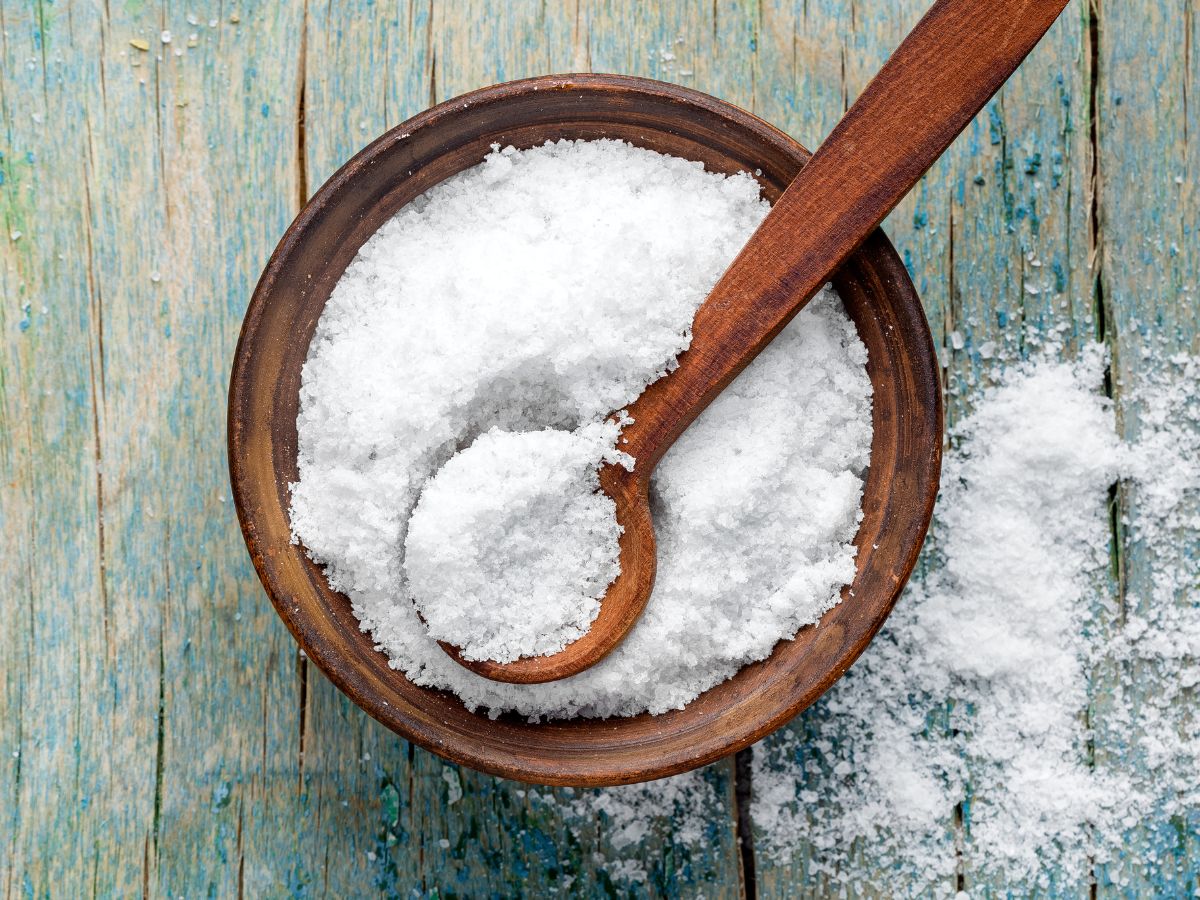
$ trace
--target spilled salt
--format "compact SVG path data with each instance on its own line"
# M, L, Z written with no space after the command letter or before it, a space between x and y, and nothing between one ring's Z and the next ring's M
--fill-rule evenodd
M1161 823L1169 846L1177 823L1193 822L1200 800L1200 723L1195 714L1200 668L1200 613L1195 604L1196 556L1200 543L1200 361L1179 358L1173 375L1128 386L1126 394L1140 409L1140 432L1119 441L1112 405L1101 393L1104 354L1093 349L1075 363L1046 360L1009 372L1002 384L985 393L957 433L945 466L926 572L912 581L887 624L860 661L803 719L804 728L781 732L754 749L753 815L763 856L778 861L803 852L813 875L825 879L829 892L950 897L958 884L1002 884L1015 894L1084 893L1100 872L1108 884L1125 885L1139 866L1154 869L1173 851L1152 837L1133 855L1125 851L1144 823ZM1109 570L1109 489L1119 482L1132 499L1129 542L1153 559L1153 575L1119 596Z
M853 545L872 436L865 348L832 290L824 290L690 428L660 463L651 489L660 563L655 589L640 623L614 654L583 674L554 684L520 686L495 683L463 669L442 652L430 630L468 644L482 657L551 649L591 621L599 585L611 576L611 537L578 449L588 443L594 464L617 449L615 432L598 442L596 429L671 368L688 344L693 313L768 209L752 176L709 174L701 165L612 141L551 143L531 150L495 149L482 164L448 180L404 208L362 247L326 303L303 371L298 422L300 480L292 486L292 530L396 667L416 683L452 690L470 707L537 717L628 715L677 709L823 615L855 572ZM514 595L505 588L535 582L546 590ZM546 479L560 479L566 493L547 489Z

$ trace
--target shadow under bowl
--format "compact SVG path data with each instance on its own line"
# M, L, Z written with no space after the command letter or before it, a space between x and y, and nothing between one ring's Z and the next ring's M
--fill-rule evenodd
M668 84L621 75L548 76L489 87L441 104L391 130L355 156L317 192L285 234L261 277L245 316L230 384L228 434L232 487L241 526L256 569L277 610L309 658L343 691L374 718L409 740L450 760L497 775L535 783L589 786L645 781L694 768L743 748L786 723L832 685L866 647L889 613L918 556L936 497L941 455L942 409L935 353L921 304L903 264L882 231L875 232L832 279L870 354L867 366L874 392L872 456L864 493L856 578L818 627L804 627L794 640L779 642L769 658L747 666L682 709L661 715L530 724L520 717L473 714L449 693L411 684L361 630L347 597L331 590L321 570L290 540L288 484L298 480L296 423L302 367L319 317L333 288L364 242L404 205L439 182L482 161L492 143L527 148L555 139L617 138L660 152L700 161L712 172L755 172L768 199L774 201L810 156L797 142L755 116L705 94Z

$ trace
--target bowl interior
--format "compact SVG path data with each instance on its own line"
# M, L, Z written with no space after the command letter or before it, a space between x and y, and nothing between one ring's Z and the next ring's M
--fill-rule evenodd
M770 658L745 668L683 709L658 716L529 724L519 717L470 714L452 694L416 686L392 669L354 617L347 598L330 590L321 570L290 540L288 483L298 480L296 425L301 370L318 318L334 286L362 244L404 204L449 176L481 161L493 143L526 148L552 139L609 137L701 162L715 172L755 171L768 199L776 198L809 156L795 141L748 113L695 91L643 79L583 75L546 77L490 87L440 105L387 133L356 156L324 185L285 234L261 278L244 321L230 385L229 446L233 490L242 528L258 572L279 613L311 659L362 708L396 732L451 760L503 776L539 783L586 785L625 783L659 777L702 765L760 739L810 704L844 672L882 624L913 567L926 531L936 493L941 451L941 401L933 346L918 298L902 263L882 232L876 232L833 279L869 353L868 371L874 388L874 437L859 534L857 575L838 606L791 641L779 642Z

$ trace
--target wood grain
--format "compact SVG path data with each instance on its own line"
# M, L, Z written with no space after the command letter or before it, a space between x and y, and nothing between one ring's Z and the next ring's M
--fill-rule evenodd
M1200 20L1194 2L1178 1L1141 9L1113 3L1098 9L1096 52L1101 75L1095 100L1099 139L1098 290L1105 312L1105 335L1113 354L1113 378L1120 427L1129 438L1138 436L1145 410L1133 393L1157 374L1170 374L1170 358L1178 353L1200 354L1200 105L1195 90L1200 81ZM1099 869L1101 885L1128 893L1161 896L1186 895L1200 885L1200 809L1174 815L1160 808L1130 829L1126 837L1127 856ZM1200 578L1193 578L1191 592L1165 596L1154 587L1162 566L1154 547L1134 539L1131 527L1139 517L1140 499L1136 486L1126 484L1113 500L1119 540L1113 566L1119 602L1100 620L1109 634L1117 635L1135 598L1142 616L1164 604L1195 605ZM1093 710L1096 768L1132 771L1153 780L1155 764L1120 738L1122 713L1108 691L1100 690ZM1132 711L1141 729L1141 712L1157 705L1148 664L1104 661L1096 674L1100 687L1124 677L1132 684ZM1200 573L1200 533L1193 529L1178 532L1176 551ZM1136 864L1141 860L1155 861L1148 869Z
M32 588L25 613L43 621L41 637L19 621L5 632L27 646L28 668L3 666L19 689L20 704L5 720L16 723L21 788L14 792L13 866L4 866L7 892L127 895L140 891L237 893L248 836L243 821L260 826L272 868L284 852L294 808L278 809L270 762L295 761L291 647L265 609L228 528L232 511L219 456L224 369L257 260L295 208L294 122L295 70L266 62L289 56L301 9L280 8L249 29L221 18L214 28L190 29L181 11L77 6L6 5L4 101L24 100L5 121L26 130L6 135L5 161L27 160L20 177L27 202L22 253L29 262L25 291L36 304L27 330L8 318L4 337L29 365L6 375L5 416L33 453L22 466L25 489L47 498L78 479L86 505L39 501L14 506L30 523L23 567L59 584ZM173 28L182 56L160 42L162 28ZM262 723L230 735L229 721ZM194 49L185 47L192 30L204 33ZM28 400L42 396L53 404L38 410ZM57 455L69 469L46 465ZM64 429L67 410L79 421ZM261 197L253 212L242 201Z
M149 811L136 787L152 782L153 734L147 729L126 738L123 750L135 750L137 762L126 770L128 788L113 781L105 761L107 739L112 736L113 693L106 692L85 705L80 696L108 678L122 688L133 712L150 710L138 671L123 675L113 670L108 615L130 609L125 597L106 598L100 546L101 530L97 442L102 395L97 314L91 289L90 224L86 207L63 192L43 189L57 171L82 184L90 163L86 133L64 134L46 123L63 114L82 118L100 62L92 40L86 41L81 72L64 72L51 55L71 39L63 22L50 33L25 10L16 17L6 12L2 41L4 81L0 101L4 126L0 310L4 346L0 382L0 524L7 543L0 565L5 589L0 611L1 732L0 785L6 811L0 876L7 896L15 895L25 884L80 883L85 859L103 885L133 886ZM93 862L91 842L102 817L79 802L85 795L112 813L109 827L124 849ZM143 657L136 634L128 646L131 662Z
M6 537L0 614L0 786L7 826L0 835L0 884L5 895L235 894L240 882L250 896L551 895L574 875L576 892L738 897L740 867L729 802L708 804L703 841L688 844L660 817L641 843L621 848L593 840L559 809L526 802L519 785L461 772L454 805L442 763L378 727L300 658L257 585L222 493L224 470L196 441L220 442L224 368L253 277L299 203L299 180L315 188L369 138L436 101L498 80L566 70L625 71L695 86L751 110L815 147L927 6L925 0L777 0L659 3L622 0L506 3L503 16L484 0L242 4L234 27L229 4L4 0L0 5L0 122L0 524ZM1172 347L1197 349L1196 303L1178 290L1196 282L1198 36L1195 0L1101 1L1096 8L1099 69L1092 70L1089 11L1079 2L885 225L906 260L944 352L948 418L959 419L994 368L979 350L989 341L1021 353L1052 331L1066 331L1069 350L1096 333L1089 254L1103 244L1110 341L1119 353L1116 396L1145 372L1140 349L1164 334ZM248 640L212 642L166 663L222 700L216 718L162 745L160 834L153 840L160 692L167 736L189 709L159 676L159 635L164 609L240 613ZM1158 879L1119 891L1104 872L1097 895L1179 895L1196 867L1195 825L1162 820L1131 833L1133 852L1160 849L1170 861ZM218 536L198 552L173 542L170 607L165 600L162 511L124 498L155 493L135 482L168 449L174 534ZM825 895L822 882L804 880L804 845L787 864L757 857L759 895ZM162 228L163 185L193 248L170 278L201 287L163 297L149 277L184 233ZM1100 92L1103 226L1089 245L1089 86ZM166 26L185 55L130 67L131 37L152 42ZM195 344L172 370L135 362L139 351L162 353L166 324ZM99 537L99 494L111 513L125 503L120 528L106 521L104 558L123 572L104 598ZM887 893L890 873L864 847L855 872ZM132 206L89 237L104 255L88 253L89 226L100 203ZM154 180L154 159L183 132L167 182ZM634 859L651 868L647 883L624 883L613 874ZM294 119L302 81L307 105L303 171ZM967 858L963 868L971 893L1002 895L1009 886L979 883ZM111 478L96 463L96 447L118 467ZM1130 547L1122 565L1151 571ZM176 104L155 97L157 71ZM731 766L713 780L730 793ZM196 431L194 408L214 416Z
M717 788L691 812L706 823L702 842L681 840L671 816L648 819L645 837L634 846L615 847L603 838L588 840L588 829L563 811L574 797L558 788L541 792L559 802L531 804L526 786L460 769L400 740L357 708L314 667L301 659L306 681L305 793L310 814L326 826L309 837L304 852L309 859L327 858L323 885L333 897L361 893L365 875L386 894L420 889L536 896L552 895L573 878L577 885L610 886L609 890L738 897L741 865L733 828L732 766L723 762L711 766L707 777ZM355 4L316 5L310 10L306 54L306 183L315 189L370 138L439 100L506 78L581 67L572 62L571 35L580 25L574 9L563 6L512 5L504 22L484 3L459 3L452 12L420 3L391 7L391 17L365 18ZM620 878L622 867L635 860L645 863L648 887ZM474 51L477 44L504 48L488 55ZM462 796L450 806L451 783L458 785ZM371 837L362 838L363 822L371 823ZM391 73L381 83L379 66ZM388 830L399 837L389 845Z

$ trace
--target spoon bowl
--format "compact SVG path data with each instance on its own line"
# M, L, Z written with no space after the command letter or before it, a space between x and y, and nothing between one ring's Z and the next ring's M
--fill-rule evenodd
M622 529L619 544L620 573L608 587L596 618L586 633L553 655L525 657L507 663L465 659L457 647L444 641L439 644L459 664L484 677L498 681L520 684L543 683L569 677L594 665L615 649L636 624L652 591L657 567L656 541L649 503L649 482L644 476L648 469L640 468L631 471L618 464L607 464L599 472L601 488L614 502L617 522Z
M234 361L229 398L229 460L234 501L253 563L279 614L311 661L359 706L402 737L458 763L525 782L589 786L650 780L703 765L756 741L807 707L841 676L882 625L917 558L936 496L942 439L942 410L936 357L921 305L904 265L884 235L876 230L831 279L868 350L867 370L873 387L873 439L858 535L855 579L817 627L808 627L684 707L661 715L532 723L522 717L467 710L454 695L411 683L361 630L347 597L330 589L324 573L290 537L289 484L298 480L296 423L302 369L316 324L335 284L364 242L405 204L441 181L483 160L493 142L528 148L550 140L613 138L702 163L716 173L756 172L766 198L775 202L809 157L792 138L743 110L696 91L648 80L612 75L548 76L489 87L442 104L391 130L355 156L314 195L275 249L248 307Z

